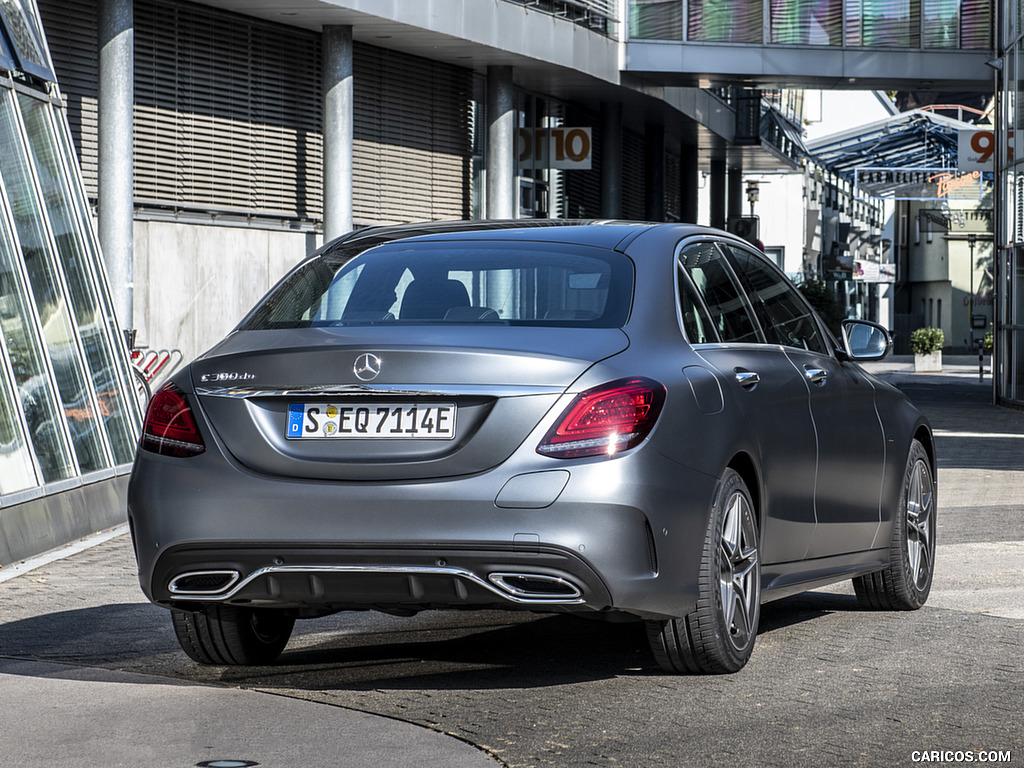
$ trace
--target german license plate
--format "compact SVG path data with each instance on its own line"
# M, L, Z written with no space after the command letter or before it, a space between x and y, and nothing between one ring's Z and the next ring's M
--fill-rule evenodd
M289 407L286 437L290 439L319 438L379 439L454 439L457 410L455 404L419 403L318 403L291 403Z

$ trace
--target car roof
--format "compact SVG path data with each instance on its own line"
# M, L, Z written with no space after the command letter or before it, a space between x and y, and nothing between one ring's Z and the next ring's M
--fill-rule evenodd
M522 220L486 220L429 222L364 228L332 240L316 251L312 256L334 253L351 256L382 243L406 240L426 241L433 240L474 240L537 241L586 245L622 250L626 244L645 232L655 229L673 229L681 236L702 233L724 235L723 232L693 225L611 220L526 219Z

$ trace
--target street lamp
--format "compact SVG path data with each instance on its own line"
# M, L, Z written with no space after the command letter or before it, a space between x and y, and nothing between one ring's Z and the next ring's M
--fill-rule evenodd
M970 291L968 303L968 325L970 332L970 347L974 346L974 315L973 311L974 285L973 275L974 271L974 254L977 237L975 233L969 233L967 237L970 255L969 267L970 287Z

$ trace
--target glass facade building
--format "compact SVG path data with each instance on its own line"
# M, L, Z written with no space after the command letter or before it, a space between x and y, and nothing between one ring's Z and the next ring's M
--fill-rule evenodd
M79 515L78 510L122 483L129 471L140 426L139 407L133 396L131 373L111 303L89 208L70 137L64 105L54 77L36 7L30 0L0 0L0 564L34 553L54 528L70 538L119 521L113 508Z
M1004 0L999 4L1000 22L997 26L997 57L992 61L999 100L999 121L996 132L999 165L999 213L996 235L997 253L996 267L997 290L1000 296L998 331L995 340L995 354L1002 375L996 385L996 397L1018 405L1024 405L1024 141L1024 36L1024 4L1019 0Z
M991 48L991 6L988 0L770 0L766 4L759 0L631 0L629 7L629 26L631 39L668 40L694 42L916 49L957 49L986 50Z

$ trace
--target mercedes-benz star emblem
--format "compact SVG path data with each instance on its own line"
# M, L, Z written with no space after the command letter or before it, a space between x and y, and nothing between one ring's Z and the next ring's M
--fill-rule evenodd
M380 373L382 364L381 359L377 356L371 353L362 353L356 360L353 369L355 376L362 381L370 381L376 378Z

